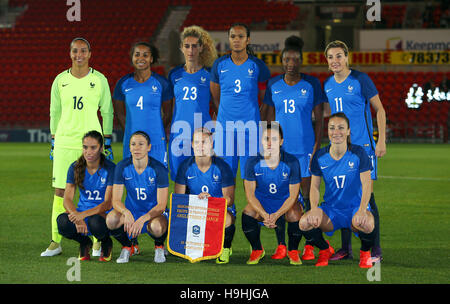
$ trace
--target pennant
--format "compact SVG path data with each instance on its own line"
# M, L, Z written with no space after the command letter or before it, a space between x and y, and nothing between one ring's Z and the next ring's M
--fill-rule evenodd
M227 211L227 201L223 198L218 198L210 197L206 199L199 199L197 195L178 194L172 193L171 198L168 233L168 251L174 255L187 259L193 263L202 260L213 259L221 255L224 239L225 223L225 219Z

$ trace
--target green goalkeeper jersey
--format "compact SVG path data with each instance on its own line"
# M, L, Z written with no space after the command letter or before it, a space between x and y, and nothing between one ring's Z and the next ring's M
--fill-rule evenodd
M105 135L111 135L113 124L113 109L110 90L108 82L105 76L101 73L91 68L89 73L84 77L80 79L75 77L71 74L69 69L59 74L55 79L52 85L51 91L50 114L50 133L55 135L55 145L61 148L78 149L82 147L82 138L85 133L92 130L96 130ZM99 108L102 117L103 125L103 133L97 113Z

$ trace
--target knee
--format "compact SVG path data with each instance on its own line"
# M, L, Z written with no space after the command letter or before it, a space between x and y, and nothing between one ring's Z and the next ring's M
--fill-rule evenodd
M69 218L67 213L63 213L59 215L56 220L58 228L58 230L61 230L65 228L70 222Z
M100 240L104 239L107 235L108 231L108 229L106 225L105 218L97 214L96 215L90 216L88 219L88 225L90 229L90 230L95 237Z
M69 220L68 215L67 213L63 213L59 215L56 220L58 229L58 232L63 236L67 238L71 238L74 232L74 224ZM76 234L76 229L75 232Z
M299 229L303 231L307 231L311 229L311 228L307 220L306 214L302 216L299 221Z
M286 212L285 217L286 221L289 222L298 222L300 219L302 214L302 210L301 209L300 204L296 203L291 209Z
M120 223L120 218L121 216L117 211L113 210L107 215L106 220L106 225L108 229L113 230L118 228Z
M161 237L167 230L167 222L165 218L163 217L158 217L148 223L147 229L150 233L152 235L156 237Z
M248 203L243 210L243 214L247 214L246 215L256 219L258 216L257 212L256 212Z
M356 223L355 219L353 217L352 221L352 225L355 229L367 234L371 233L374 230L375 226L374 222L373 217L369 217L369 220L365 223L361 225L361 224Z
M227 212L225 222L225 226L226 228L229 227L235 223L235 217L229 212Z

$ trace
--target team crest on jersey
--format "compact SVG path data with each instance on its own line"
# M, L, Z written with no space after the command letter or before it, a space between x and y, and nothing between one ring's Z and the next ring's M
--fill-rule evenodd
M282 172L283 179L286 180L288 177L288 173L286 172Z
M248 74L247 78L253 78L254 74L254 70L250 68L248 70Z
M103 185L104 183L105 185L106 179L105 177L101 177L100 180Z
M214 182L218 182L219 180L219 176L214 174L213 173L213 178Z
M301 93L302 97L305 96L306 96L307 92L307 90L305 89L301 89Z
M354 169L354 162L349 161L348 164L350 169Z
M153 177L149 177L149 180L150 184L154 184L155 178Z
M90 83L90 88L94 88L95 87L95 83L91 82Z
M204 83L206 82L206 77L200 77L201 82Z
M353 91L354 87L350 85L348 87L348 93L353 93Z
M152 90L154 93L157 92L157 88L158 90L157 86L153 85L152 86Z

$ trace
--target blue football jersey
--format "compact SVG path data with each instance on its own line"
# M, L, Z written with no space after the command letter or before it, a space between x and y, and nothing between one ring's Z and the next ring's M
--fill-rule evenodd
M134 167L131 157L124 159L117 164L114 176L114 184L124 184L127 193L125 203L125 207L131 211L134 214L142 215L150 211L153 207L157 205L157 188L165 188L169 186L168 175L168 171L162 163L151 157L149 157L148 164L145 170L140 174L138 174Z
M360 146L351 144L348 150L340 160L333 159L330 154L330 145L318 150L314 155L311 164L311 171L314 176L322 176L325 183L324 204L328 204L334 208L339 209L351 209L360 206L362 194L362 186L360 178L360 173L365 172L372 169L371 162L365 150Z
M165 132L161 115L161 103L173 99L173 94L171 86L168 80L159 74L152 72L151 76L145 83L140 83L134 79L133 72L121 78L117 83L114 90L113 97L116 100L125 102L126 112L126 123L123 142L123 158L130 157L129 146L130 135L139 130L146 132L150 137L152 145L166 145Z
M200 170L195 162L195 156L192 156L183 161L178 171L175 182L182 185L186 185L187 194L199 194L203 192L207 192L213 197L223 197L222 188L228 187L234 185L234 176L228 164L222 159L215 156L212 157L212 163L209 169L205 173Z
M292 154L305 154L312 153L315 141L315 137L312 120L312 114L314 107L326 101L326 97L323 91L319 80L315 77L301 73L301 80L296 84L292 86L288 85L284 80L284 74L273 77L269 80L265 95L263 102L275 108L275 119L279 122L282 129L284 137L283 150Z
M260 120L260 115L258 101L258 94L259 90L258 83L267 81L270 77L270 71L263 61L253 56L249 55L248 59L241 65L236 65L232 60L230 54L220 57L215 61L211 70L211 81L220 85L220 102L217 119L222 125L225 131L226 121L255 121L257 124Z
M171 70L168 77L173 89L175 100L173 116L171 125L176 129L171 131L171 137L181 136L184 138L190 138L195 128L200 128L207 122L211 120L209 112L209 106L211 97L210 92L210 69L206 68L203 68L195 73L191 74L185 71L183 64ZM201 118L194 127L194 114L201 114ZM190 129L188 130L178 129L184 127L185 122L189 123ZM177 124L177 122L182 122L181 124Z
M296 157L282 150L280 152L280 164L274 169L268 167L262 155L250 157L245 166L245 175L244 179L250 181L256 181L255 197L260 201L263 206L270 206L270 208L265 207L267 212L272 213L279 209L290 194L289 187L290 184L296 184L301 182L300 166Z
M331 113L344 112L349 119L351 132L351 142L366 148L370 147L375 151L375 145L373 137L373 129L372 118L370 108L370 99L378 94L378 92L374 84L367 74L352 69L350 74L341 84L335 81L334 76L330 76L324 83L324 89L331 109Z
M95 173L91 175L86 168L85 173L83 184L84 189L79 188L79 200L77 206L77 211L82 212L93 208L104 202L106 190L107 186L112 186L113 184L115 164L109 160L105 160L104 166L99 168ZM68 170L67 177L67 183L75 184L74 170L76 162L71 164Z

